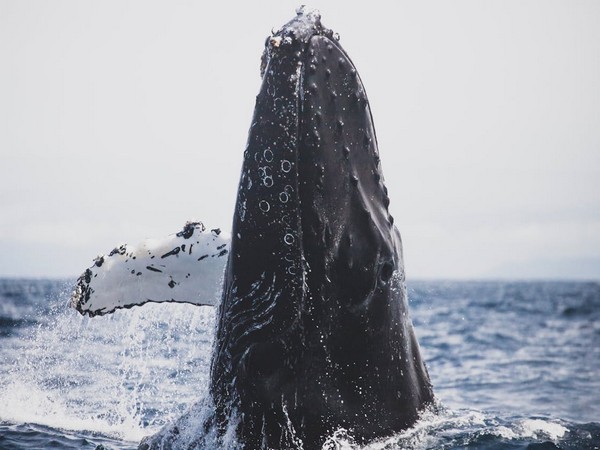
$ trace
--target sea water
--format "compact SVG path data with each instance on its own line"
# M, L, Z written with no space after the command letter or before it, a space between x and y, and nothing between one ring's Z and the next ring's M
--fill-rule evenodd
M557 449L600 449L600 282L462 282L416 281L408 283L410 311L438 401L437 410L425 411L415 427L364 447L356 446L348 433L341 429L328 440L326 449ZM0 279L0 449L73 448L135 449L139 441L180 416L207 394L216 308L177 304L150 304L104 317L85 318L67 306L74 281Z

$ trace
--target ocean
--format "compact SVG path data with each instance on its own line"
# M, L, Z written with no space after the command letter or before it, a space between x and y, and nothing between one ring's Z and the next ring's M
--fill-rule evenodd
M408 281L410 311L438 401L437 409L424 412L415 427L362 448L354 443L342 430L331 437L326 449L600 449L600 282L484 282ZM136 449L140 440L186 412L189 407L206 396L214 330L215 308L179 304L149 304L103 317L83 317L67 306L74 280L38 280L0 279L0 449Z

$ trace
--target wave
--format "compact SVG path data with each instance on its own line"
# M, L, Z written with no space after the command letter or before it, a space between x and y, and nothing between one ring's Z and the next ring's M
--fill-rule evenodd
M366 450L483 448L488 449L590 449L600 447L600 424L591 421L598 417L598 367L600 292L597 284L514 284L442 283L408 283L413 315L441 407L424 413L420 421L409 430L362 447L352 441L350 430L339 430L329 438L326 449ZM206 399L215 322L214 308L180 304L150 304L104 317L83 317L67 306L71 286L62 281L0 280L0 371L0 449L65 448L92 448L97 445L115 449L134 449L142 438L152 434L186 413L193 424L202 410L202 399ZM575 307L579 313L564 315L564 307ZM524 298L531 304L516 307ZM586 313L589 304L594 305L593 311Z

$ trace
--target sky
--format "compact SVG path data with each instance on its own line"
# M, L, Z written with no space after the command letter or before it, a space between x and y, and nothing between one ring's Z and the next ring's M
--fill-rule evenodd
M370 101L392 213L402 236L407 279L600 279L600 2L593 0L492 0L361 2L324 0L310 3L321 11L323 24L341 35L341 43L358 68ZM290 19L299 3L283 0L249 2L40 0L0 0L0 277L75 277L91 264L96 255L108 252L117 244L176 233L187 220L200 220L209 226L230 229L243 152L258 90L260 57L267 34Z

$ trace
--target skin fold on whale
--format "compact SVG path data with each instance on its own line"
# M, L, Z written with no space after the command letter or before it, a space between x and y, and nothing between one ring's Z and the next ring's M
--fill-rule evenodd
M408 312L401 239L388 208L390 202L384 181L370 107L361 79L335 33L323 26L317 11L300 8L294 18L267 38L261 66L262 83L256 104L244 156L224 274L214 346L208 400L198 416L195 409L140 444L140 449L190 448L295 449L318 450L334 432L343 428L359 445L413 426L423 408L434 402L433 391ZM97 287L87 302L100 295Z

